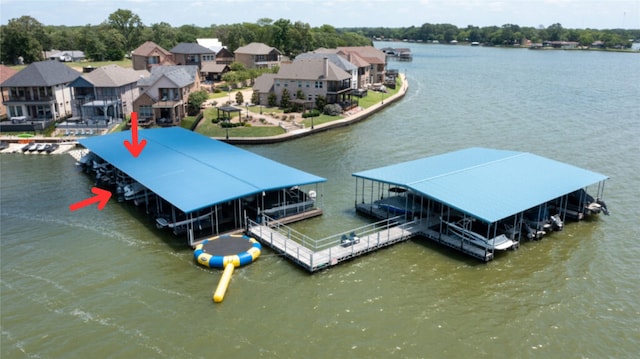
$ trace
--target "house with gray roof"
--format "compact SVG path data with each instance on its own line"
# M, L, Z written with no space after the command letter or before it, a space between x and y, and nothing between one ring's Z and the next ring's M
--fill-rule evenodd
M188 98L191 93L200 89L201 81L198 66L191 65L155 66L151 68L151 72L149 77L141 78L137 84L140 89L140 95L134 101L133 108L138 114L139 123L144 126L147 125L157 124L161 126L171 126L179 124L182 119L186 116L187 112Z
M195 65L201 68L206 63L215 63L216 57L216 53L210 49L197 43L180 43L170 50L173 55L174 62L178 65Z
M217 64L231 65L234 61L234 57L233 53L226 48L217 38L199 38L195 40L199 45L203 46L211 50L215 53L215 60Z
M268 81L272 79L273 84L269 92L275 93L277 97L277 102L280 103L285 89L286 89L291 100L297 99L298 91L302 92L304 101L316 103L315 102L320 95L325 98L327 104L347 102L351 91L351 77L353 76L325 58L297 59L291 63L282 63L276 76L270 77L261 76L257 79L254 89L260 93L261 100L261 104L267 104L266 97L267 99L269 94L264 92L268 87Z
M135 70L115 65L101 66L88 73L84 74L71 83L73 94L72 108L73 116L82 122L91 123L97 123L102 122L106 125L114 119L122 119L129 113L133 111L133 101L140 95L140 88L136 85L141 78L149 77L150 73L146 70Z
M236 49L234 53L235 61L244 64L246 68L250 69L253 68L271 68L280 65L281 52L275 48L262 43L253 42L245 46Z
M335 52L321 51L313 51L304 53L298 55L295 59L324 59L325 57L332 63L351 75L351 85L353 89L357 89L358 67L350 62L345 58L339 55Z
M8 115L14 123L33 123L35 129L44 129L50 122L70 116L72 112L72 92L70 84L82 75L79 72L57 61L42 61L32 63L0 84L0 88L8 90L8 99L3 99L3 103L7 108Z

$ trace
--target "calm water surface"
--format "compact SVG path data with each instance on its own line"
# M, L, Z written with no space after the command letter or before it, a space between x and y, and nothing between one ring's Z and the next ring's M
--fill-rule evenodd
M102 212L92 208L70 213L67 206L90 195L91 180L76 170L71 156L0 155L1 313L1 358L154 357L162 358L233 357L295 358L299 357L404 358L482 357L493 358L635 358L640 349L640 267L638 186L640 182L640 55L593 52L511 50L477 47L378 43L378 47L411 46L413 62L392 62L389 66L407 74L411 88L403 100L364 122L349 127L281 144L243 148L328 179L323 196L325 215L294 226L316 239L368 223L354 213L354 172L473 146L531 152L611 176L604 193L613 215L571 225L539 242L530 242L485 264L421 239L411 240L311 276L267 249L257 262L235 271L224 303L214 304L210 299L222 272L197 266L185 241L157 231L142 211L112 201Z

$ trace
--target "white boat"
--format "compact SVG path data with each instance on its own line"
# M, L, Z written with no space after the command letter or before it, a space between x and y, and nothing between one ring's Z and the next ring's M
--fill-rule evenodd
M145 187L139 183L135 182L124 186L123 191L124 199L127 200L132 200L144 197L144 193Z
M462 240L473 244L482 248L493 250L505 250L514 246L515 242L502 233L490 239L473 231L470 229L472 220L465 217L456 223L446 221L441 219L442 223L446 224L448 231Z
M191 223L196 224L200 221L207 218L211 217L214 213L213 209L212 211L197 217L190 218L177 221L173 222L169 218L161 217L156 218L156 227L161 229L162 228L170 228L175 230L182 229L186 228L187 224Z

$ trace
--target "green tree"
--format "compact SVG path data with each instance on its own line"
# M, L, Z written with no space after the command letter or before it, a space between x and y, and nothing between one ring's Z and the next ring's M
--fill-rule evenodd
M124 40L124 47L127 51L131 51L141 43L141 37L143 32L144 26L139 16L129 10L119 9L108 16L107 24L114 29L119 32Z
M326 105L326 99L324 96L320 95L321 96L317 96L315 104L317 109L321 111L323 110Z
M244 97L242 92L240 91L239 90L236 94L235 98L236 102L238 105L242 105L244 102Z
M284 88L281 94L281 96L280 107L284 109L288 108L290 104L290 97L288 89Z
M291 27L291 21L283 19L278 19L280 20L275 21L273 25L274 26L273 43L273 47L282 51L287 55L291 54L290 53L291 45L290 40L290 36L289 32Z
M268 100L267 100L269 108L270 107L275 107L277 104L277 96L274 92L270 92L268 96Z
M259 92L256 90L254 90L252 94L251 101L251 103L256 104L260 104L260 99Z
M114 29L106 29L103 31L99 31L100 38L105 47L104 53L104 59L110 61L118 61L122 60L126 52L126 40L121 33Z
M547 32L548 38L547 36L546 40L553 41L562 41L566 40L565 33L564 29L560 23L557 23L552 25L547 28Z
M86 57L95 61L101 61L105 60L106 47L102 40L101 36L99 36L99 31L96 31L91 25L87 25L79 30L78 40L80 48L84 51Z
M177 38L176 30L169 24L165 22L162 22L153 24L148 28L145 28L145 34L144 38L148 39L152 41L160 46L165 49L171 49L178 43Z
M199 111L203 103L208 99L208 95L206 91L195 91L190 94L188 100L188 109L189 113L193 115Z
M2 31L0 35L2 39L0 43L2 61L8 64L17 64L20 56L26 64L42 60L42 55L43 47L40 41L46 38L42 24L35 19L29 16L23 16L17 19L10 19L7 25L1 27Z

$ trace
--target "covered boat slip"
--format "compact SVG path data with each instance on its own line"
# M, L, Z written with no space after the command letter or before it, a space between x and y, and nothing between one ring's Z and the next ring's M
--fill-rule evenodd
M112 168L106 171L116 191L125 193L138 204L144 204L147 212L153 214L158 227L171 228L176 234L186 232L190 245L194 244L198 237L210 236L244 228L244 217L260 218L261 213L268 210L272 216L283 217L295 215L303 217L304 212L320 214L316 201L319 186L325 179L290 167L228 144L199 135L181 128L173 127L139 131L139 138L147 141L145 148L136 159L122 143L126 140L131 140L131 133L127 131L82 139L78 141L95 156L94 168ZM129 191L124 190L130 185Z
M387 218L401 214L407 221L418 222L423 230L421 235L484 260L492 259L494 252L508 246L505 237L512 241L515 249L523 237L534 238L539 233L562 229L562 222L567 219L581 219L585 215L596 213L601 209L606 213L606 205L601 200L606 176L570 165L528 153L481 148L471 148L356 173L356 211L377 218ZM597 184L597 200L587 194L586 187ZM469 249L473 246L478 247L480 251Z

